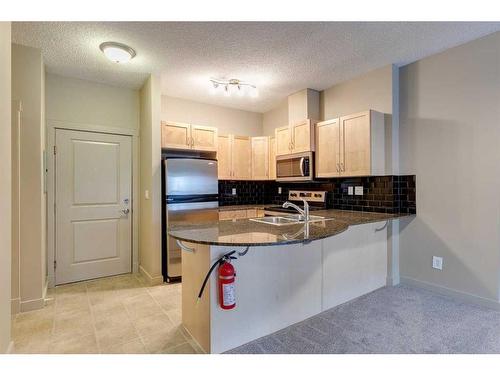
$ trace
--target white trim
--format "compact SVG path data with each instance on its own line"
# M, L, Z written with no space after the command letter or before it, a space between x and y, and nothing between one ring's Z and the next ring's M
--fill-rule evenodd
M156 276L154 277L149 274L140 264L139 267L139 273L143 275L147 280L148 285L150 286L161 285L163 282L163 276Z
M42 298L38 298L40 299L36 299L25 301L21 301L20 304L20 312L26 312L41 309L45 306L45 300Z
M15 315L19 313L20 311L20 298L14 298L12 299L11 300L11 315Z
M80 123L51 119L47 119L47 129L59 128L63 129L84 131L99 132L109 134L128 135L135 136L139 136L139 131L137 129L109 126L96 124Z
M468 293L449 288L426 282L406 277L400 277L401 284L403 284L418 287L446 296L454 298L461 301L491 308L496 310L500 310L500 302Z
M131 136L132 140L132 217L132 268L131 272L138 272L139 246L139 219L140 201L139 186L140 182L139 163L139 130L133 129L93 124L78 123L49 119L46 122L46 131L47 167L48 168L47 179L47 260L48 270L47 279L49 288L55 287L56 282L54 269L53 265L55 260L55 214L53 209L55 202L55 161L53 151L55 144L55 135L56 129L84 131Z
M5 354L13 354L14 352L14 341L10 341L9 345L8 346Z

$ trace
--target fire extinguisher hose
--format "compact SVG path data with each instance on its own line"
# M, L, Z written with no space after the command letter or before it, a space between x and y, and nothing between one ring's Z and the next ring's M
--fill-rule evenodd
M210 277L210 276L218 264L219 265L220 265L228 260L232 259L236 259L238 258L233 255L236 254L241 257L242 256L246 255L249 249L248 245L245 251L244 251L240 253L235 250L229 252L223 255L216 261L214 263L210 268L208 272L205 277L198 295L198 301L200 300L202 296L207 283Z

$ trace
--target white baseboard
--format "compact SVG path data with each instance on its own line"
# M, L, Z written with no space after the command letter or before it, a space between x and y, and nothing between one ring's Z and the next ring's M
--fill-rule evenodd
M32 300L25 301L21 301L20 304L20 312L26 312L35 310L43 308L45 305L45 300L44 298L41 298Z
M151 276L140 264L139 267L139 273L143 275L146 279L148 283L150 286L161 285L163 282L163 277L162 275L158 276Z
M13 354L14 352L14 341L10 341L10 342L5 353L6 354Z
M500 305L499 301L497 301L478 296L464 292L449 288L426 282L406 277L400 277L401 284L403 284L418 287L446 296L454 298L461 301L482 306L490 308L497 310L500 310Z

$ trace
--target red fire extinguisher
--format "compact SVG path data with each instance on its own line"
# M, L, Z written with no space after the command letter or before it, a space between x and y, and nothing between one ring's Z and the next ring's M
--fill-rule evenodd
M236 305L235 292L235 270L233 266L230 262L230 258L227 260L223 260L220 264L218 270L218 279L219 299L219 303L221 308L227 310L233 309Z

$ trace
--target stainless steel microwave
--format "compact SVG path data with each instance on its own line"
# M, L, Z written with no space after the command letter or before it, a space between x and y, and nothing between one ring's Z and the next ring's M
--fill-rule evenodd
M312 180L314 175L313 168L313 152L304 152L295 154L276 156L276 181L307 181Z

